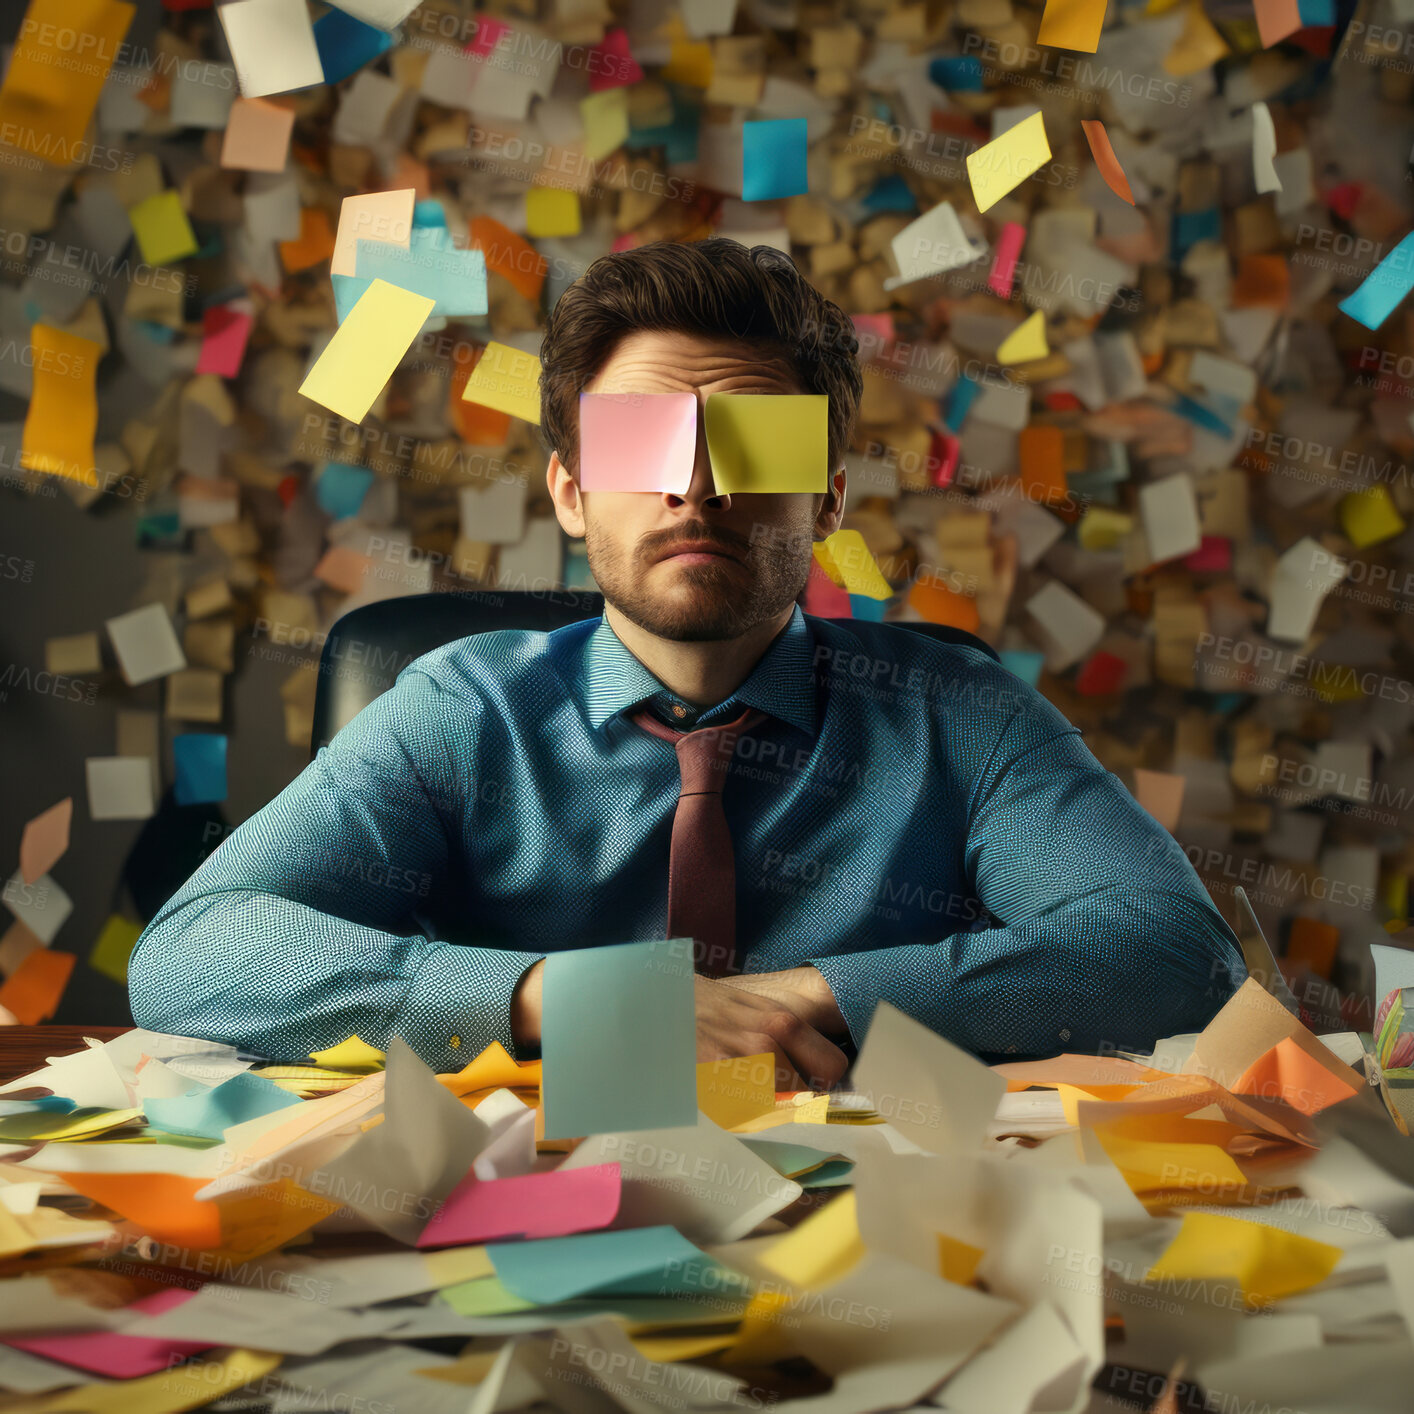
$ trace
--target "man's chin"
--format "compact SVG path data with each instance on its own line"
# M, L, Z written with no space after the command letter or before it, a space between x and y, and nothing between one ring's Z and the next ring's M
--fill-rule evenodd
M609 598L618 610L639 627L661 638L682 642L724 641L738 637L752 627L753 621L741 611L743 605L754 601L751 591L731 590L719 584L710 586L700 582L679 585L661 594L641 593L625 599Z

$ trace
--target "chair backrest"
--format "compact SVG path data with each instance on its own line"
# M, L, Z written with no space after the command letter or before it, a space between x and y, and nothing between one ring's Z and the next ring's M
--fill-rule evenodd
M433 593L393 598L358 607L335 622L323 644L316 690L311 747L312 756L369 703L393 685L399 673L415 659L447 643L484 631L511 629L546 632L603 614L603 596L594 592L565 590L548 593L484 591ZM982 640L962 629L928 623L901 623L894 626L979 650L996 659L997 653ZM848 625L854 620L838 619L833 621Z

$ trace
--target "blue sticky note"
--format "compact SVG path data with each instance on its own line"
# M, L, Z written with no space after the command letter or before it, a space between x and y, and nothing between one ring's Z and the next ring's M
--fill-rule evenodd
M743 176L742 199L746 201L767 200L806 194L808 190L807 171L807 124L804 117L747 122L743 123Z
M929 78L932 83L944 89L956 92L974 92L984 90L984 81L981 59L976 55L940 56L933 59L929 66Z
M917 211L917 200L908 185L901 176L895 174L880 178L862 200L863 206L871 212L898 212L911 214Z
M1220 416L1202 401L1180 393L1177 398L1174 410L1189 421L1220 436L1231 436L1232 429Z
M665 148L665 160L668 165L696 162L698 157L700 125L700 105L692 101L680 86L669 83L668 88L674 116L669 123L642 128L631 128L624 146L633 151L656 147Z
M1336 13L1334 0L1298 0L1298 14L1303 27L1330 27L1336 24Z
M227 797L227 735L215 733L189 733L175 736L173 742L175 769L174 801L181 806L225 801Z
M412 224L414 229L446 228L446 212L440 201L432 199L415 202Z
M545 1306L593 1293L661 1295L700 1293L712 1289L724 1294L744 1294L751 1284L745 1276L715 1261L671 1226L660 1226L604 1231L524 1242L486 1244L486 1253L501 1283L518 1298Z
M1414 231L1410 231L1376 267L1353 293L1339 303L1338 309L1371 330L1379 328L1414 286Z
M212 1088L198 1088L177 1097L148 1097L142 1105L152 1127L171 1133L220 1140L227 1128L301 1102L298 1098L265 1079L249 1073L240 1073Z
M145 320L133 320L133 328L151 342L167 345L174 343L177 337L178 331L169 326Z
M190 539L190 532L183 528L177 511L152 513L139 519L137 523L137 544L142 548L182 546Z
M1033 687L1037 684L1044 661L1044 654L1037 652L1013 650L1004 650L999 655L1003 666L1015 675Z
M858 594L850 594L851 616L856 619L868 621L882 622L888 601L875 599L869 596Z
M542 1000L544 1138L548 1140L616 1132L690 1125L697 1123L696 1048L692 942L687 938L555 952L546 959Z
M391 48L394 35L362 22L340 10L331 8L312 26L319 58L323 69L325 83L336 83L352 74Z
M955 434L961 429L972 404L980 390L980 384L965 374L958 379L948 396L944 423L948 430Z
M356 276L334 277L336 309L340 323L375 278L435 300L430 317L479 316L488 313L486 262L482 251L454 247L444 227L423 226L411 229L409 248L385 242L359 239L356 243Z
M1173 260L1181 260L1188 250L1201 241L1221 241L1221 211L1216 207L1194 212L1181 212L1174 215L1172 225Z
M332 462L325 462L315 484L316 500L319 506L335 519L343 519L357 514L374 479L374 473L368 469Z

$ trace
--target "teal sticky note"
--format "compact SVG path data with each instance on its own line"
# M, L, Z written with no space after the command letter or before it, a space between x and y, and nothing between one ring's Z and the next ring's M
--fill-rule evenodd
M408 248L382 241L357 240L356 245L356 275L344 278L359 284L358 295L375 278L435 300L430 317L478 316L488 313L486 261L482 251L454 247L445 228L432 226L412 227ZM336 305L340 306L339 287L336 282ZM339 316L341 323L345 310L339 306ZM353 292L350 284L344 293Z
M860 620L882 622L889 601L875 599L867 595L849 594L852 617Z
M743 123L743 178L742 197L744 201L767 200L807 194L807 125L804 117L747 122Z
M696 1125L697 1119L695 1017L692 943L686 938L550 953L545 962L542 1011L542 1065L545 1139L575 1138L593 1134Z
M188 733L174 736L173 749L175 772L174 795L178 806L222 802L227 799L227 736L215 733Z
M526 1242L488 1244L485 1250L503 1287L515 1296L538 1305L553 1304L588 1294L693 1295L710 1290L743 1295L749 1286L749 1279L712 1259L669 1225L581 1234Z
M315 485L316 500L320 507L337 520L357 515L375 475L367 469L334 462L325 462Z
M744 1137L740 1141L785 1177L792 1177L802 1172L820 1167L824 1161L842 1157L833 1151L827 1151L805 1145Z
M1002 665L1021 679L1034 687L1037 683L1044 661L1044 655L1037 652L1008 650L1000 653Z
M1410 231L1376 267L1354 292L1339 303L1338 309L1371 330L1379 328L1414 286L1414 231Z
M219 1140L227 1128L275 1111L300 1103L299 1099L268 1080L246 1072L234 1076L213 1088L198 1088L176 1097L148 1097L143 1106L149 1124L157 1129L181 1135Z

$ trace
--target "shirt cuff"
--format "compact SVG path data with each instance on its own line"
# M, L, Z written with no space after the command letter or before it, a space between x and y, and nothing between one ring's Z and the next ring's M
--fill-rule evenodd
M443 943L434 945L414 976L391 1030L402 1037L437 1074L458 1072L495 1040L518 1060L510 1020L511 1000L522 975L545 954Z
M882 998L916 1015L916 1006L905 1005L903 999L891 995L885 979L890 972L916 978L924 976L927 963L925 946L904 946L870 952L809 958L805 961L820 972L829 986L856 1049L862 1045L878 1002Z

